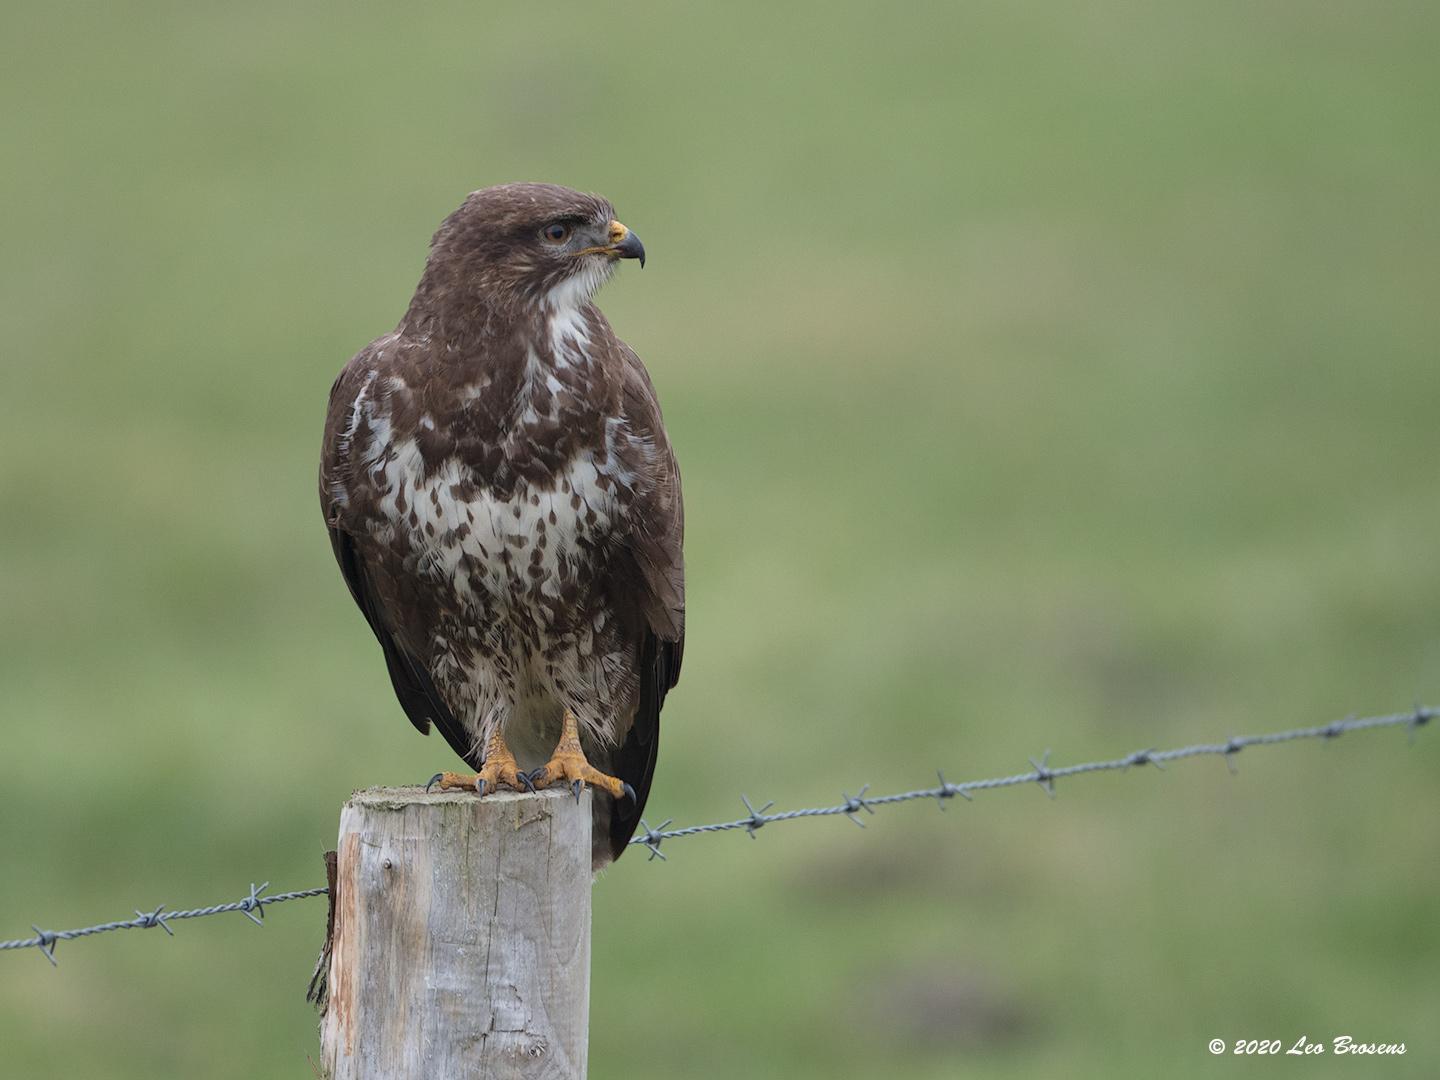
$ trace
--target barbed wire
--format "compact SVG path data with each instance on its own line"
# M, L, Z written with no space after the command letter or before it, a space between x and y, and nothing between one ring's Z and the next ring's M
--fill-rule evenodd
M642 819L642 830L629 843L649 848L651 858L666 859L659 849L662 841L695 835L745 829L753 840L758 829L771 823L814 817L845 816L862 828L861 810L873 815L876 807L933 798L943 811L948 801L957 796L972 802L972 792L1038 783L1053 798L1057 779L1103 772L1128 770L1131 766L1150 764L1164 771L1161 763L1201 756L1222 756L1231 772L1235 773L1234 756L1248 747L1280 744L1309 739L1334 739L1347 732L1405 726L1413 732L1440 714L1440 710L1418 705L1409 712L1363 718L1351 717L1328 724L1259 735L1230 737L1223 743L1202 743L1169 750L1144 749L1119 758L1051 768L1048 748L1039 760L1029 759L1032 770L1003 777L949 784L941 771L937 773L939 785L888 795L867 797L868 783L854 795L842 793L843 802L830 806L767 813L773 800L756 809L747 796L741 795L748 816L727 822L668 829L671 818L652 828Z
M37 937L0 942L0 951L32 947L37 947L53 966L58 966L54 953L55 945L59 942L117 930L159 928L170 936L175 936L168 923L175 921L209 916L230 912L240 912L258 926L263 926L264 908L270 905L327 894L329 888L321 887L271 895L260 895L269 887L269 881L258 885L251 883L249 894L239 901L192 909L165 912L163 904L148 912L135 909L136 917L73 930L53 931L34 926Z
M1049 766L1049 749L1038 760L1030 759L1031 770L1007 776L951 783L939 772L938 785L888 795L867 796L868 783L854 794L842 793L842 801L834 805L768 813L773 799L757 809L746 795L740 796L748 815L731 821L669 829L671 818L652 828L642 818L641 829L628 843L648 848L650 860L668 858L660 849L665 840L744 829L753 840L758 830L772 823L843 815L862 828L861 811L873 815L878 807L933 798L941 810L956 796L971 801L975 792L1037 783L1053 798L1056 780L1096 773L1127 770L1136 765L1151 765L1163 771L1163 763L1203 756L1220 756L1235 773L1234 756L1247 748L1314 739L1331 740L1349 732L1405 726L1413 733L1440 715L1440 709L1418 705L1409 712L1359 718L1354 716L1327 724L1259 735L1229 737L1224 742L1195 744L1167 750L1145 749L1117 758L1059 767ZM57 966L55 944L115 930L160 928L173 937L170 922L239 911L258 926L262 926L265 906L328 894L326 886L272 895L262 895L270 883L252 885L247 896L238 901L194 909L165 912L163 904L148 912L136 909L136 917L73 930L52 931L32 926L37 936L0 942L0 951L37 947L51 964Z

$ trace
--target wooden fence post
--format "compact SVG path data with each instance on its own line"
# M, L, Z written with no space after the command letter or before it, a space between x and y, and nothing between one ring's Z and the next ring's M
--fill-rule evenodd
M586 1072L591 916L591 793L585 790L578 803L565 789L529 794L426 793L419 788L378 788L355 793L342 810L338 850L338 902L328 979L329 997L321 1027L322 1063L330 1080L583 1078Z

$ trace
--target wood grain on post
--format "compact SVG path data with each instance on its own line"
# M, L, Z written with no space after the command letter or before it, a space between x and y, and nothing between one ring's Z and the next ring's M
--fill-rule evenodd
M331 1080L584 1078L586 1070L591 914L591 793L577 801L563 789L533 794L501 792L481 798L465 793L427 793L417 788L378 788L355 793L342 810L338 852L338 902L329 972L329 999L321 1026L322 1061Z

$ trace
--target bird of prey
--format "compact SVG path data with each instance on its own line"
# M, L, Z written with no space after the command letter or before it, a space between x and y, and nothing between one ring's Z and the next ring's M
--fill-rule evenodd
M617 337L591 298L624 258L645 262L644 247L603 198L548 184L500 185L471 193L435 232L422 277L400 324L350 359L331 389L320 471L320 499L335 555L351 593L378 640L399 702L416 728L427 735L432 723L476 774L438 773L431 784L489 792L563 784L596 788L593 863L597 869L621 854L637 826L655 767L661 706L679 676L684 638L683 513L679 473L650 378L636 353Z

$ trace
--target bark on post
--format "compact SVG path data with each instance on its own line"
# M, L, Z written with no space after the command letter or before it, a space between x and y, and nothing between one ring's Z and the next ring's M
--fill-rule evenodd
M330 995L321 1026L322 1062L330 1080L389 1080L430 1076L454 1080L529 1080L586 1076L591 906L591 794L585 790L578 804L567 790L530 794L500 792L481 799L467 793L427 793L417 788L378 788L355 793L342 810L338 852L338 902L328 982Z

